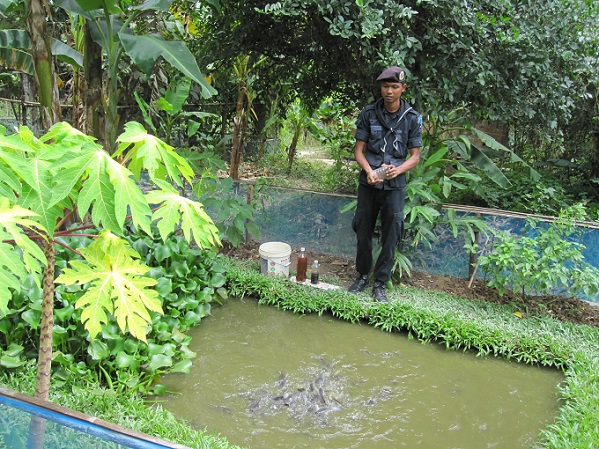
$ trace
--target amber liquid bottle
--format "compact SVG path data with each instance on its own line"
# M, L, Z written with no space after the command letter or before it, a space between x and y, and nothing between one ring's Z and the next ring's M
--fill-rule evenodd
M305 252L305 248L301 246L300 252L297 258L297 265L296 282L303 282L306 280L307 272L307 267L308 261Z

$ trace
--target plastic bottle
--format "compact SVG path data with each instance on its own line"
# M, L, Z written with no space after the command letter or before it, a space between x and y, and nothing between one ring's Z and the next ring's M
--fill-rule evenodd
M303 282L306 280L308 260L305 251L305 247L301 247L300 252L297 258L297 265L296 282Z
M387 179L387 167L380 167L374 170L374 171L378 178L383 180Z
M319 280L319 265L318 260L314 260L314 261L311 267L311 284L318 284Z

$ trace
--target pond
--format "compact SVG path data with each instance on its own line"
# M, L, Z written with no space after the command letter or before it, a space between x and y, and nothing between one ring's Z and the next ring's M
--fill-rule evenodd
M529 448L536 442L539 431L553 421L560 405L556 387L565 378L558 370L523 365L492 357L480 358L471 353L448 351L436 344L421 344L404 334L387 333L365 324L354 324L323 315L298 315L272 307L258 305L256 301L231 299L223 307L213 309L213 314L192 331L192 350L198 352L191 373L166 375L161 381L171 393L159 399L164 407L196 428L219 433L232 443L256 449L292 448L328 449L349 448L359 449L412 447L433 448Z

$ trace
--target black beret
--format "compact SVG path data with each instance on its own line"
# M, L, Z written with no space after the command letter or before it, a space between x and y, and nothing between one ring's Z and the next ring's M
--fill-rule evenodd
M377 81L389 81L401 83L406 83L406 73L404 69L396 66L388 68L381 73L377 79Z

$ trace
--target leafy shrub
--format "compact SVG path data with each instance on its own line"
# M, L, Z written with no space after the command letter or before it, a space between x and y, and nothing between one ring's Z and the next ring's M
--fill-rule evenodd
M248 204L245 198L232 194L234 187L234 183L232 178L225 178L221 179L204 177L201 183L196 184L196 186L202 186L202 191L195 189L196 194L201 195L203 191L202 200L204 204L212 213L214 217L214 222L220 233L223 240L227 240L235 247L252 237L259 239L260 235L260 231L255 222L255 209L254 204ZM257 184L258 188L255 190L260 190L260 184Z
M511 184L508 188L504 188L488 179L482 178L476 191L470 190L455 198L456 202L460 202L513 211L555 216L559 214L560 210L575 202L574 197L567 192L562 183L558 180L547 177L543 177L532 183L530 177L518 170L506 170L505 173Z
M160 386L149 387L160 374L168 372L188 372L195 354L188 349L192 338L185 333L210 313L212 303L227 297L225 268L219 263L219 256L213 251L191 246L180 236L172 236L163 242L156 231L154 238L133 229L127 240L150 268L149 276L157 281L156 289L162 300L163 316L150 311L152 329L147 336L147 344L132 337L121 335L115 317L109 317L97 338L91 339L81 323L81 310L73 306L85 290L85 285L60 285L56 288L54 339L55 352L53 362L55 380L64 382L76 377L92 382L101 382L116 390L160 391ZM0 367L16 368L36 357L42 297L41 289L29 278L24 281L20 293L13 298L9 312L0 319L0 348ZM79 256L63 247L57 252L56 265L59 271ZM85 247L89 238L83 237L76 244Z
M524 230L529 232L527 236L517 236L507 231L497 233L490 253L480 257L479 262L483 270L490 278L489 285L497 289L502 295L508 288L524 295L572 292L580 291L587 295L593 295L599 291L599 269L585 262L582 253L586 246L573 241L577 235L576 220L583 220L586 216L583 204L578 204L562 211L557 220L544 229L538 219L528 219Z

